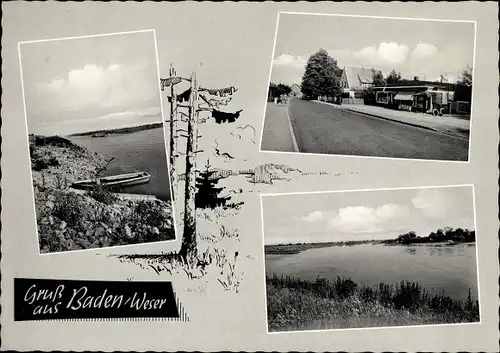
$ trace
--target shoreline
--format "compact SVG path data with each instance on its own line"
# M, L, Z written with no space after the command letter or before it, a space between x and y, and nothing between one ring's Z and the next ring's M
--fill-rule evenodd
M82 137L89 136L97 138L100 137L106 137L112 135L121 134L125 134L148 130L164 127L163 122L159 122L157 123L146 124L135 126L127 127L111 129L104 129L78 133L67 135L69 137Z
M410 232L400 235L396 238L392 239L378 240L364 240L327 242L309 243L281 244L265 245L264 248L265 255L289 255L296 254L309 249L339 246L351 246L368 244L375 245L395 246L399 245L408 246L419 244L443 244L451 246L461 244L476 243L475 230L458 228L454 229L450 227L445 227L444 230L440 229L426 237L419 237L414 232Z
M369 244L373 245L396 246L405 246L426 245L430 244L452 246L460 244L476 244L476 242L449 242L447 241L437 242L417 243L405 244L394 242L389 242L377 240L373 240L369 241L347 242L316 243L277 245L265 245L264 250L265 255L291 255L298 254L304 251L312 249L329 247L350 246L365 245Z

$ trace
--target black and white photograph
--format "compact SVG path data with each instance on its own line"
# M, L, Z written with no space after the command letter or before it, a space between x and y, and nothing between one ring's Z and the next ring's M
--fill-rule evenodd
M155 34L152 29L134 32L118 33L18 43L22 80L40 254L175 240L170 181L162 107Z
M475 22L374 17L364 16L291 13L281 12L278 16L260 151L427 160L469 162L469 155L475 46Z
M472 185L455 186L306 193L261 195L263 218L268 332L300 331L403 326L475 323L480 321L475 220L474 189Z

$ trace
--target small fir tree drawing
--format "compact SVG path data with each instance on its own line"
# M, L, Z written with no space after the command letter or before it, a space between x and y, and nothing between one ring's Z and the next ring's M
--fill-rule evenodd
M223 191L224 187L215 187L219 181L225 177L213 177L215 170L210 170L211 165L208 159L207 161L204 172L200 172L198 177L196 178L196 182L197 192L195 196L195 202L196 208L214 208L220 206L225 206L227 201L232 198L229 196L220 197L219 194Z

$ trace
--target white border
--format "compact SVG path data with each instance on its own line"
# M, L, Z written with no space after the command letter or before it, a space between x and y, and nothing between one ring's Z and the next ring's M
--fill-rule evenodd
M476 211L475 192L475 188L474 184L458 184L454 185L439 185L431 186L409 187L387 188L365 189L333 190L322 191L302 192L278 193L260 193L261 219L263 272L264 304L264 312L266 328L266 333L269 335L283 334L306 333L341 331L376 330L387 329L404 329L436 327L446 326L471 325L476 325L483 324L479 269L479 257L478 253L479 243L478 239ZM265 246L264 219L263 198L266 197L297 195L326 194L357 192L408 190L434 189L443 188L452 188L454 187L472 187L473 208L474 218L474 228L476 236L475 246L476 250L476 262L477 292L479 307L479 322L461 323L430 324L426 325L391 326L375 327L341 328L343 329L317 329L289 331L279 331L269 332L269 328L267 312L267 294L266 271Z
M86 249L44 253L40 253L40 241L38 232L38 228L33 186L31 187L34 218L35 227L38 246L38 255L43 256L52 255L56 255L94 251L99 251L109 249L118 249L159 244L171 243L179 240L176 218L175 200L172 199L173 193L173 186L171 180L171 171L169 157L169 152L167 147L166 128L163 105L163 100L160 81L160 74L158 52L155 29L146 29L142 30L110 33L58 38L27 41L18 42L18 50L21 84L21 88L24 108L26 144L29 146L29 137L28 122L24 84L21 49L21 44L28 44L67 40L110 36L141 33L152 32L155 49L155 54L157 70L157 81L159 96L164 139L165 151L169 180L171 200L170 199L173 228L174 230L174 239L161 241L122 245ZM30 177L31 185L33 185L33 176L30 166ZM32 159L28 156L28 162Z
M472 129L474 98L475 75L477 32L477 21L467 20L430 19L420 18L393 17L383 16L356 15L348 14L313 13L301 12L279 11L277 17L275 33L267 86L265 104L262 122L262 126L260 138L259 149L259 153L286 154L292 154L308 156L318 156L358 158L396 160L433 162L454 163L469 164L471 160L471 151ZM468 150L468 156L467 161L453 160L425 159L397 157L385 157L375 156L353 155L319 153L315 153L295 151L280 151L262 150L263 135L266 116L267 106L270 102L267 101L269 93L269 86L271 82L272 71L280 19L280 14L318 16L341 17L368 18L396 20L425 21L460 23L474 23L474 29L473 57L472 70L471 108L469 127ZM288 112L288 120L291 125L290 116ZM292 134L292 140L295 138Z

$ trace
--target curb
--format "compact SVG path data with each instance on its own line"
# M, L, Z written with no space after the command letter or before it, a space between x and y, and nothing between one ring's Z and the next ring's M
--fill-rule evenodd
M469 137L461 135L451 133L434 128L428 126L407 122L393 119L370 113L362 112L355 110L347 108L344 108L344 110L359 114L377 118L402 124L411 126L428 130L441 133L450 136L469 140Z
M317 100L313 100L313 102L321 104L323 104L338 108L340 108L340 105L337 105L332 103L319 101Z
M293 127L291 122L290 111L290 101L288 101L286 109L287 111L287 118L289 125L290 132L292 140L293 148L294 148L294 152L300 152L296 138L295 131L294 133Z

